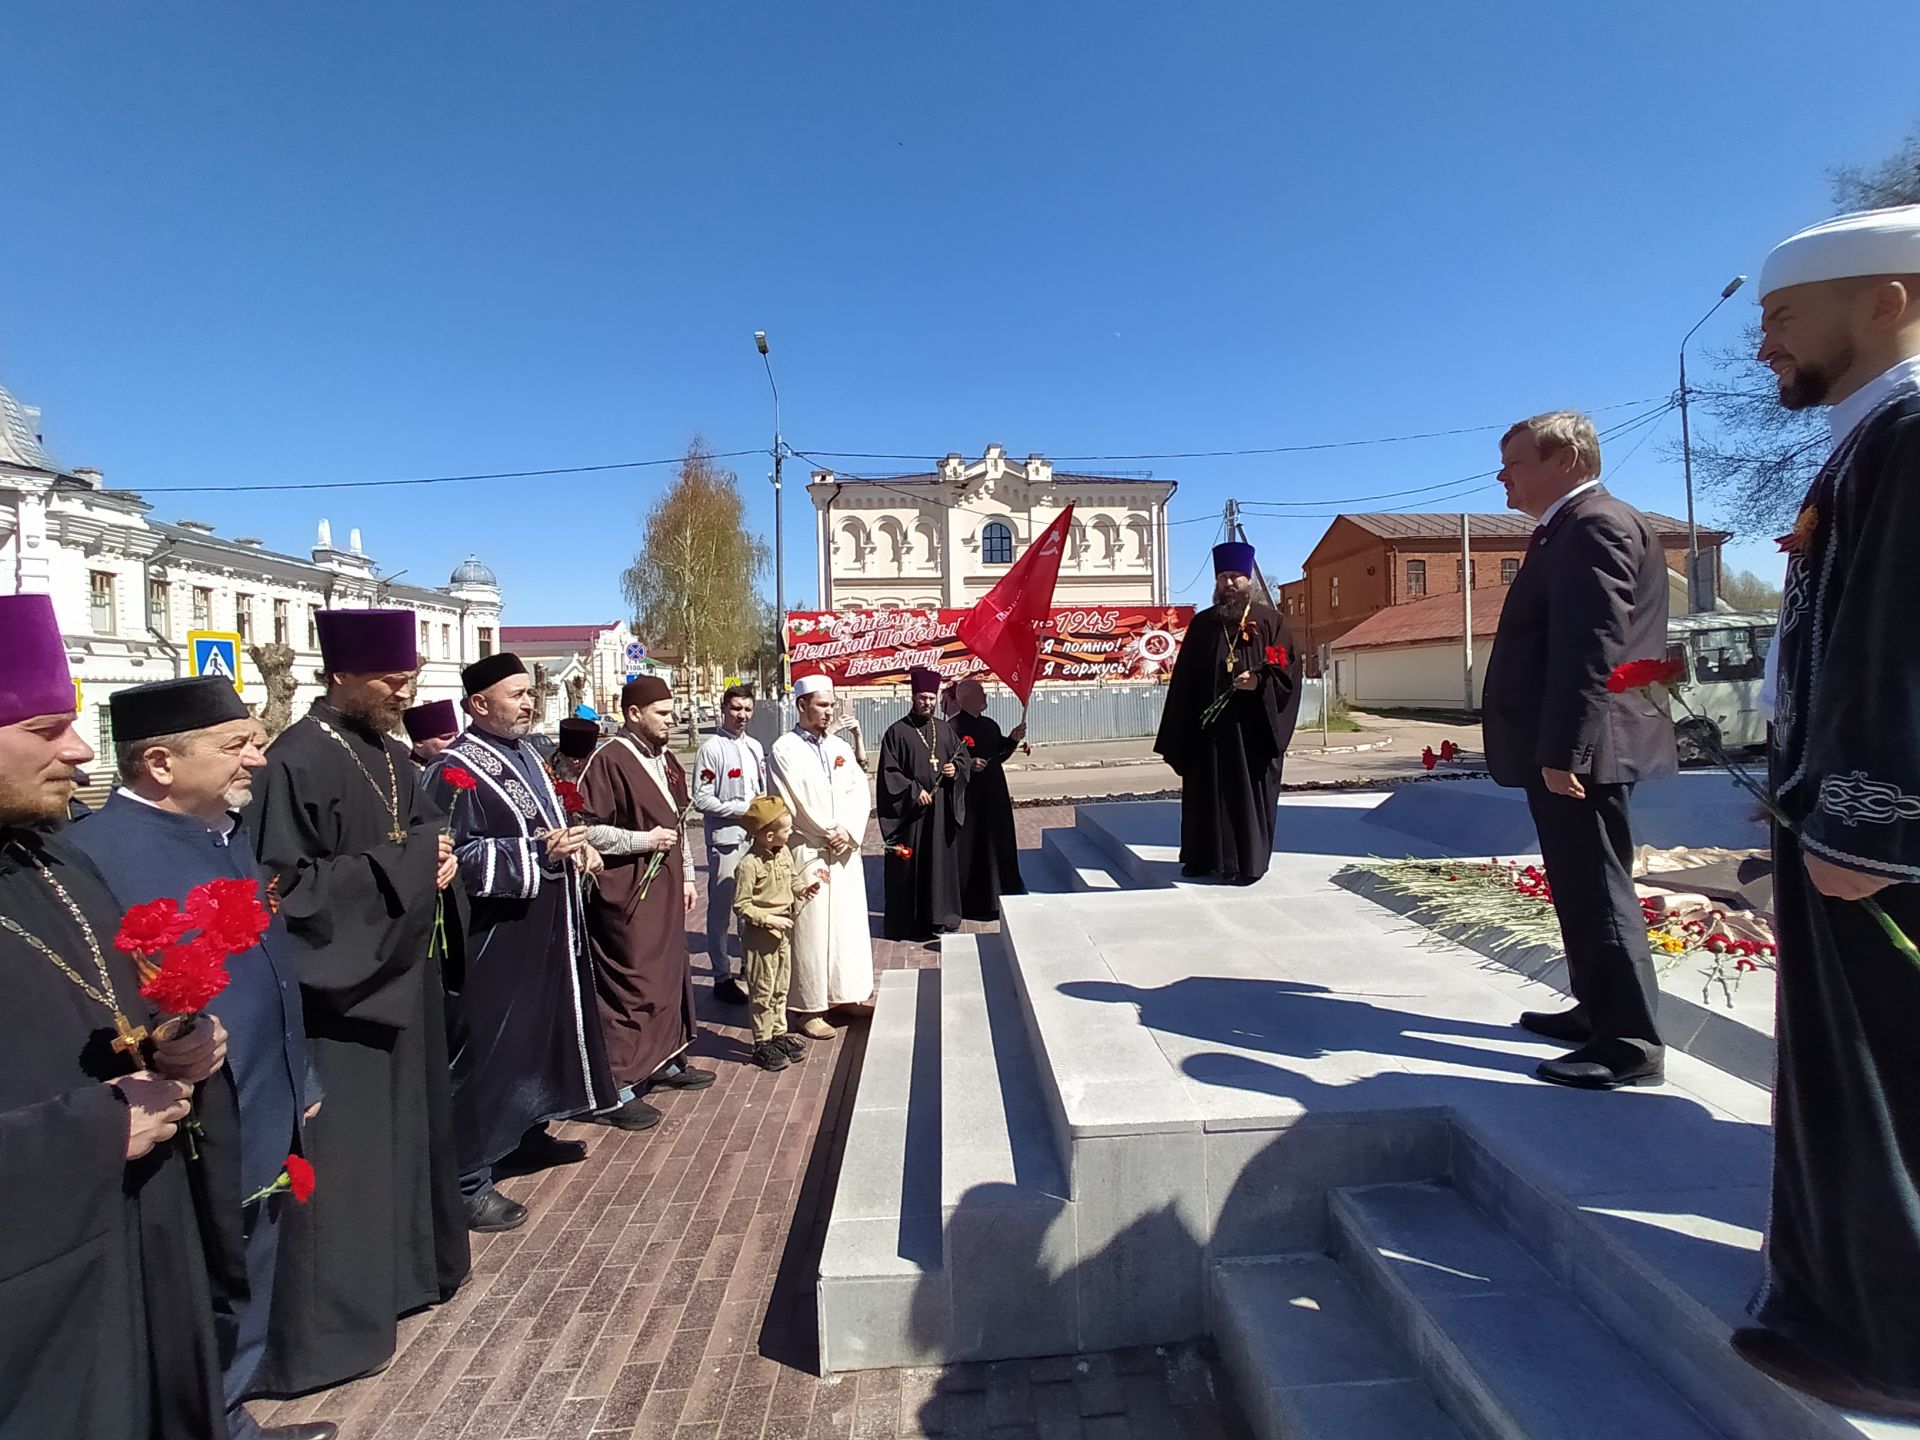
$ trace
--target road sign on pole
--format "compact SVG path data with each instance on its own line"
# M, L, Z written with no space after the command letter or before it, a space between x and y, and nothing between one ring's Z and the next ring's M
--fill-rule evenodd
M189 631L188 640L193 672L196 676L217 675L231 681L237 693L244 693L244 682L240 666L241 637L237 632Z

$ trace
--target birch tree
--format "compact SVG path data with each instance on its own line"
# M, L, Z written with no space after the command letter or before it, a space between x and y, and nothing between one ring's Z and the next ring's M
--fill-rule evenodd
M689 708L697 694L700 677L710 665L728 666L754 654L759 644L760 607L756 604L754 582L769 560L767 544L747 531L737 475L715 464L708 446L696 435L672 485L657 500L646 517L642 547L623 576L622 589L634 612L637 631L654 645L676 648L683 657Z

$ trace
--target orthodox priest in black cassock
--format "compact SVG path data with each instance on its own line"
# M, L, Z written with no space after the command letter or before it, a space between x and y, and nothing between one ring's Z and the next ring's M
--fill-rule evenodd
M1887 265L1886 245L1904 250L1907 358L1835 403L1829 416L1835 449L1808 494L1793 531L1779 630L1770 784L1777 804L1799 832L1776 824L1773 838L1778 970L1774 1177L1763 1281L1753 1312L1763 1329L1737 1331L1734 1346L1769 1374L1838 1405L1920 1417L1920 1056L1913 1033L1920 1006L1920 970L1854 895L1880 884L1871 897L1910 940L1920 936L1920 597L1912 578L1920 546L1920 283L1920 207L1907 207L1902 238L1898 211L1877 211L1894 229L1835 222L1777 248L1762 275L1763 356L1787 355L1780 391L1789 408L1822 403L1828 377L1845 372L1847 360L1805 352L1817 342L1774 329L1775 290L1791 289L1791 310L1820 337L1822 322L1855 313L1856 289L1823 282L1876 273L1845 262L1866 239L1866 265ZM1853 340L1865 359L1871 337L1849 336L1843 320L1830 333Z
M442 976L432 951L443 817L424 792L406 748L393 738L417 664L411 611L349 610L316 614L329 693L273 742L245 818L297 949L311 1059L327 1098L306 1131L306 1152L320 1178L313 1199L286 1216L268 1350L255 1381L259 1394L290 1394L339 1383L383 1365L394 1353L398 1316L448 1298L466 1277L470 1253L455 1161Z
M547 1122L611 1108L618 1103L598 1016L578 863L549 853L548 838L567 831L566 818L541 761L521 738L531 726L534 704L525 666L516 656L502 651L462 671L474 723L428 765L424 781L436 804L450 816L462 890L465 895L465 969L449 1008L457 1020L451 1060L456 1148L470 1223L475 1230L509 1229L525 1220L525 1208L493 1191L494 1166L511 1156L526 1170L585 1159L586 1145L549 1136Z
M1020 872L1012 803L1004 766L1026 737L1025 721L1006 733L986 712L987 694L979 681L967 678L954 687L957 708L950 724L965 748L971 771L966 790L966 816L959 833L958 854L962 893L962 913L967 919L988 922L998 919L1001 894L1025 894L1026 888Z
M6 1043L0 1045L0 1435L35 1440L224 1440L227 1434L207 1270L182 1147L172 1140L129 1162L129 1104L110 1083L147 1063L116 1047L116 1014L133 1027L154 1027L130 958L112 946L122 912L92 865L45 832L66 814L74 766L91 754L70 728L75 699L62 640L47 596L0 596L0 726L19 727L37 773L0 773L0 967L7 1003Z
M951 723L935 715L941 681L937 670L916 666L910 673L913 711L887 728L881 742L875 806L884 850L884 935L890 939L927 939L939 931L957 929L963 917L958 848L960 831L966 817L967 787L971 772L967 748Z
M1171 675L1155 749L1182 779L1181 860L1183 876L1214 875L1230 883L1250 884L1262 877L1269 866L1283 763L1298 712L1298 662L1290 629L1281 613L1254 600L1251 585L1253 547L1240 541L1215 546L1215 606L1194 616Z

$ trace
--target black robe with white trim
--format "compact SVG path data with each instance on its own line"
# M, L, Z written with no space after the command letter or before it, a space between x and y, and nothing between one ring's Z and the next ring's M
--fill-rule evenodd
M1914 565L1920 553L1920 391L1909 386L1894 393L1843 441L1807 495L1813 534L1790 561L1779 629L1780 663L1771 766L1772 793L1797 830L1774 829L1776 918L1779 933L1775 1165L1764 1283L1753 1310L1759 1320L1878 1392L1920 1403L1920 1086L1920 967L1899 952L1864 905L1820 895L1803 868L1804 853L1897 881L1875 898L1908 937L1920 937L1920 620Z

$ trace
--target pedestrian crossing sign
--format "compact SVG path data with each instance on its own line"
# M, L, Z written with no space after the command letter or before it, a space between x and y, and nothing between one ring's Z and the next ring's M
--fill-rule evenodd
M244 693L244 682L239 661L241 638L237 632L190 631L188 637L193 673L197 676L215 675L230 680L237 693Z

